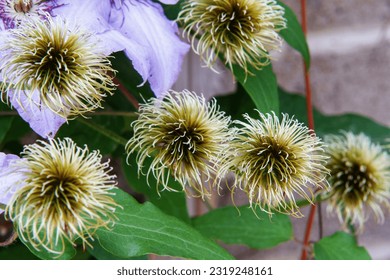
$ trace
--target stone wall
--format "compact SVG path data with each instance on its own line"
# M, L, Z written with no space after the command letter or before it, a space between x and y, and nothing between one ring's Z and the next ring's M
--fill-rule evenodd
M370 117L383 124L390 125L390 116L388 112L390 100L390 81L388 77L390 73L389 65L390 61L390 0L373 0L369 1L349 0L331 1L309 0L307 4L308 32L308 41L312 57L311 77L314 103L323 113L336 114L348 112L354 112ZM279 55L274 67L280 83L286 90L294 92L303 92L302 65L298 54L285 44L283 51ZM289 6L300 16L299 0L284 0Z

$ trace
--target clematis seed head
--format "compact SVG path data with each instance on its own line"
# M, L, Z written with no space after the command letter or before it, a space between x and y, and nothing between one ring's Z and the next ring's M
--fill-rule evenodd
M27 95L31 102L34 102L31 94L35 91L39 92L39 99L43 104L38 105L47 107L62 117L66 118L92 111L100 107L103 98L114 89L112 78L108 73L113 72L109 61L105 55L99 51L99 45L92 35L68 24L59 17L43 21L36 17L24 22L18 28L10 29L2 45L3 56L0 66L0 70L3 80L2 90L13 92L14 98L21 100L21 95Z
M137 150L137 162L140 173L147 157L154 157L147 175L152 174L157 180L157 184L161 184L165 189L172 190L169 186L168 181L171 174L182 186L184 191L188 194L203 197L210 194L207 184L211 187L215 185L211 181L218 182L216 175L222 158L222 154L227 151L229 139L231 138L228 127L230 123L230 118L226 116L224 112L220 111L214 99L208 103L204 97L197 96L195 93L185 90L181 92L169 91L162 100L154 98L139 107L139 119L133 122L134 134L127 144L128 157Z
M336 212L341 222L346 225L349 223L356 226L360 233L364 227L364 222L368 219L370 210L374 215L379 223L384 221L383 207L390 208L390 158L388 152L378 144L373 143L369 137L364 134L354 134L350 132L345 132L340 135L330 135L325 138L328 147L326 151L329 157L327 166L330 171L330 175L328 179L331 187L327 195L330 201L328 209L329 212Z
M271 214L275 211L300 216L302 216L296 203L296 194L312 202L313 192L311 188L326 186L326 179L327 170L324 166L326 162L323 153L323 142L317 137L304 125L284 114L280 120L275 114L265 114L259 113L261 119L255 119L245 115L246 122L236 121L239 126L235 138L231 143L231 155L226 159L226 163L221 170L225 172L231 171L235 172L235 181L233 185L233 192L238 188L246 192L251 207L258 207L262 210Z
M226 64L231 68L234 63L247 71L249 66L259 69L270 63L270 58L269 51L279 49L281 44L281 39L277 32L286 27L286 21L283 16L285 11L276 1L262 0L188 0L184 5L182 10L179 15L178 19L184 25L184 32L191 42L194 52L199 54L208 67L212 67L216 60L219 54L223 55Z
M75 240L80 239L84 246L90 244L94 231L100 227L108 227L114 223L115 219L114 213L117 206L110 191L116 186L115 176L108 173L112 172L108 162L102 163L101 156L98 151L89 151L87 147L83 148L78 147L71 139L51 139L47 142L42 141L26 146L22 154L22 159L13 166L19 172L22 179L21 186L13 196L6 208L6 214L13 222L20 237L38 250L42 248L56 254L62 254L66 246L66 242L70 243L75 246Z

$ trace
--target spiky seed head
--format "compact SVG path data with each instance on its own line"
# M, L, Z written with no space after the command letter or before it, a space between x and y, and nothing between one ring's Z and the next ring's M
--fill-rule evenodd
M384 218L382 207L390 208L390 158L388 153L378 144L373 143L369 137L364 134L354 134L350 132L345 132L340 135L331 135L324 138L327 145L326 151L330 158L327 163L327 166L330 171L330 175L328 179L331 187L327 194L330 198L329 211L335 211L341 221L346 225L350 223L358 227L358 232L363 230L364 222L368 219L370 209L375 216L378 222L383 222Z
M7 29L11 29L16 27L24 21L32 17L36 17L40 19L47 19L51 14L51 10L59 6L55 0L0 0L0 20L2 20L5 28Z
M219 54L222 54L227 64L231 67L235 63L247 71L248 65L252 66L257 69L259 69L268 64L270 59L269 51L279 49L281 44L281 39L277 32L286 27L286 21L283 16L285 11L276 1L262 0L188 0L179 15L178 19L184 26L184 32L191 42L194 52L200 55L208 67L212 67L216 60Z
M0 69L3 80L3 90L12 90L18 101L21 94L26 94L32 100L32 94L35 90L39 91L40 99L43 104L37 104L41 106L46 106L56 113L66 118L72 116L85 113L101 107L101 102L106 93L111 93L114 86L109 72L113 71L109 61L105 55L99 51L99 43L94 39L93 35L67 23L60 18L43 21L38 18L34 18L28 21L24 21L18 28L8 30L9 33L1 47L5 54L2 58Z
M137 150L137 162L140 173L145 161L150 156L154 157L146 176L151 173L157 180L157 184L161 184L166 189L171 190L168 184L168 180L171 174L182 186L184 191L191 195L204 197L210 193L209 188L213 187L218 180L215 176L223 154L227 149L228 142L231 137L228 128L231 120L218 107L215 100L207 102L204 97L197 96L195 93L185 90L181 92L169 91L162 100L153 98L148 102L140 106L138 119L132 123L134 130L134 134L127 144L128 157Z
M116 204L113 199L110 191L116 186L115 175L110 175L111 169L108 162L102 163L102 158L98 151L89 151L87 147L83 148L78 147L71 139L51 139L47 142L40 141L32 145L26 146L22 154L23 159L17 163L20 171L24 178L23 185L12 198L6 209L6 213L14 223L20 237L37 249L44 248L53 253L62 254L65 247L66 240L75 246L74 240L80 238L84 246L89 244L88 239L92 239L93 232L100 227L109 227L115 220L115 214ZM62 251L55 249L62 247Z
M317 137L304 125L284 114L281 120L274 114L260 114L260 119L255 119L245 115L246 122L235 121L240 126L237 130L236 137L231 143L231 155L227 158L221 172L233 171L236 175L233 190L238 187L248 195L251 208L258 207L262 210L271 214L275 211L300 216L302 216L296 203L296 194L310 201L312 200L312 187L319 187L326 186L325 178L327 170L324 166L326 158L323 154L323 142Z

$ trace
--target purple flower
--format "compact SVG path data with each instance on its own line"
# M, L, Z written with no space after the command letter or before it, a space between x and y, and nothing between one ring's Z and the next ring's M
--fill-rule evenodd
M29 0L0 0L0 42L3 43L6 38L8 33L7 30L16 28L25 20L37 17L41 19L45 19L52 14L53 9L60 5L55 1ZM40 106L39 96L37 92L31 94L34 102L29 102L27 95L22 95L17 102L13 91L8 91L9 100L11 104L18 112L23 119L30 124L30 126L36 133L45 138L54 136L62 124L66 122L65 118L59 116L44 106ZM2 58L5 50L0 53L0 58Z
M22 160L18 156L11 154L5 154L0 152L0 204L7 205L10 200L15 192L22 186L21 184L23 180L24 176L22 173L18 172L18 168L14 167L14 163ZM0 215L3 211L0 206Z
M19 23L26 19L30 17L39 17L43 19L48 15L49 15L52 9L57 6L55 1L29 0L0 0L0 29L12 29L16 27Z
M170 89L173 84L176 80L181 67L183 56L188 52L189 46L178 38L177 33L178 29L176 23L167 19L160 4L147 0L91 0L87 1L71 0L62 0L56 2L62 6L53 10L54 15L60 15L68 20L76 22L97 34L104 43L108 53L123 51L132 62L135 69L142 77L144 82L149 81L151 88L157 97L162 97L163 93ZM168 4L175 4L178 0L164 0L163 3Z

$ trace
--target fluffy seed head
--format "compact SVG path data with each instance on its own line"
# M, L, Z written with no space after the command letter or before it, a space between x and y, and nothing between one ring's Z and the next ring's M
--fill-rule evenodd
M41 141L35 144L26 146L22 154L23 160L18 162L18 167L24 178L23 185L13 197L6 209L6 213L14 223L21 238L38 249L43 247L51 252L61 254L65 248L65 240L74 245L75 239L80 238L84 246L97 228L106 227L113 223L115 218L114 213L116 205L109 191L115 187L115 176L108 174L111 170L108 162L102 163L101 156L98 151L89 152L87 147L83 148L78 147L71 139L66 138L62 140L50 140L46 142Z
M341 135L332 135L324 138L328 146L326 151L330 158L327 165L330 171L329 181L331 188L327 195L330 197L329 211L336 211L340 221L358 226L359 231L363 230L364 223L369 216L367 210L371 210L375 216L378 222L382 222L384 218L382 206L390 207L390 158L388 153L379 145L372 142L370 138L363 134L356 135L350 132L345 132Z
M56 1L50 0L0 0L0 20L2 20L5 28L7 29L14 28L24 21L32 17L36 17L40 19L47 19L53 9L59 6Z
M168 181L171 174L183 186L183 190L190 194L203 197L210 193L206 185L217 178L214 176L219 167L221 156L226 150L230 136L228 129L230 118L225 116L224 112L219 111L215 101L208 102L202 97L198 96L194 93L185 90L181 92L172 91L166 94L163 100L153 98L147 103L140 106L138 120L133 121L134 135L129 141L127 145L128 156L138 150L137 160L140 173L144 162L150 155L154 158L147 175L151 173L164 188L169 190ZM191 193L187 187L196 192Z
M30 96L35 90L39 91L41 102L54 112L64 117L81 114L91 111L101 106L102 98L113 90L112 78L108 74L112 69L109 61L105 55L99 51L99 45L92 35L68 24L59 18L45 21L36 18L24 22L18 28L7 30L10 32L1 46L4 53L0 67L1 74L3 78L3 90L12 90L17 97L23 94Z
M274 1L262 0L188 0L179 15L179 20L184 24L184 31L191 42L194 52L200 55L209 68L215 63L219 53L223 55L226 63L232 68L232 64L237 64L247 71L247 65L251 65L257 69L261 68L269 63L270 58L269 51L279 49L281 44L281 39L277 32L286 27L286 22L283 16L285 10Z
M325 179L327 171L324 166L326 158L323 154L323 143L319 138L313 135L309 129L297 121L290 118L284 113L281 121L275 114L260 114L260 120L244 115L247 122L236 121L241 127L237 129L236 138L231 142L232 154L227 159L222 172L232 171L236 174L234 188L239 187L248 195L251 207L258 207L262 210L272 214L274 210L284 213L301 216L295 200L295 193L310 201L312 196L306 193L312 194L310 187L321 187L326 184Z

